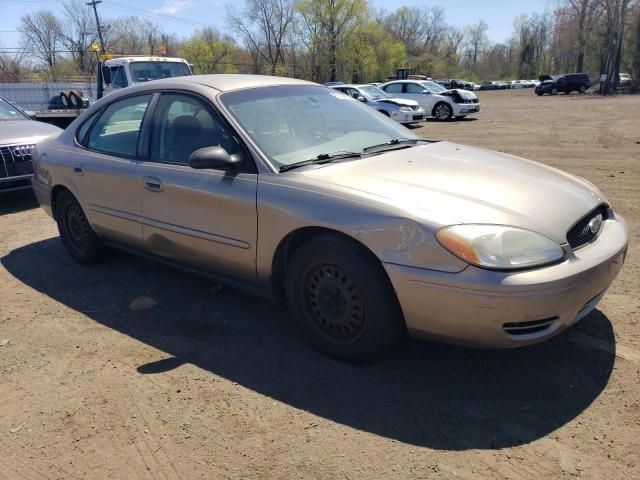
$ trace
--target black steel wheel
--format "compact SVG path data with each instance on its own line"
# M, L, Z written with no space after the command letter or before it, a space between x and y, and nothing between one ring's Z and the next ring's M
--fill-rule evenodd
M62 241L70 255L80 263L92 263L100 259L104 256L105 250L104 246L91 227L80 205L73 195L67 191L60 193L56 201L56 219L58 224L58 228Z
M395 344L405 330L404 321L394 290L380 262L364 247L349 239L336 234L324 234L308 241L296 250L287 268L285 283L287 300L296 322L309 341L318 349L326 354L342 360L358 362L374 358Z

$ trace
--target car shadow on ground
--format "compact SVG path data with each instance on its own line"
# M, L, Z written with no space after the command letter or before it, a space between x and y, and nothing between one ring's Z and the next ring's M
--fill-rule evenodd
M475 350L410 339L376 363L357 366L344 364L325 357L309 348L296 334L284 309L266 301L235 290L215 288L210 281L124 254L115 254L103 263L91 266L77 265L66 253L58 237L18 248L0 259L1 264L18 280L77 311L83 312L92 320L167 353L156 361L135 366L140 374L158 374L189 363L272 398L340 424L410 444L448 450L491 449L525 444L551 433L584 411L606 386L614 364L615 343L610 321L597 310L571 329L611 347L600 351L573 342L569 331L543 344L516 350ZM159 303L148 310L132 311L129 307L132 300L145 294Z
M9 192L3 193L0 189L0 216L15 213L40 207L32 191L21 191Z

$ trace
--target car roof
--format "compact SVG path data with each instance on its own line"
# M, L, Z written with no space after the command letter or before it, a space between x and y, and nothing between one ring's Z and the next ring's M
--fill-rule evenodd
M285 77L245 74L209 74L207 75L198 75L178 77L174 77L166 79L155 80L151 82L144 82L148 87L167 88L172 88L189 83L207 86L223 92L251 88L286 85L306 85L321 86L316 83Z

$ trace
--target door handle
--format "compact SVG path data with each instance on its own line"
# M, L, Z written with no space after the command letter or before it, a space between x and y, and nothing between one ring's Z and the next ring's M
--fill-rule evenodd
M144 187L148 190L154 192L161 192L162 190L162 182L158 179L154 177L146 176L142 178L144 182Z
M84 168L82 164L75 164L73 167L73 173L77 175L83 175L84 173Z

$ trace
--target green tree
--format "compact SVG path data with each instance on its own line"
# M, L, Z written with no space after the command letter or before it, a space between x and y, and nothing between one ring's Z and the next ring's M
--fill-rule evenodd
M199 74L218 73L235 73L237 70L232 63L234 58L235 46L231 40L222 38L218 32L211 28L205 28L190 37L187 41L183 42L178 51L179 56L185 58L194 65L195 73Z

